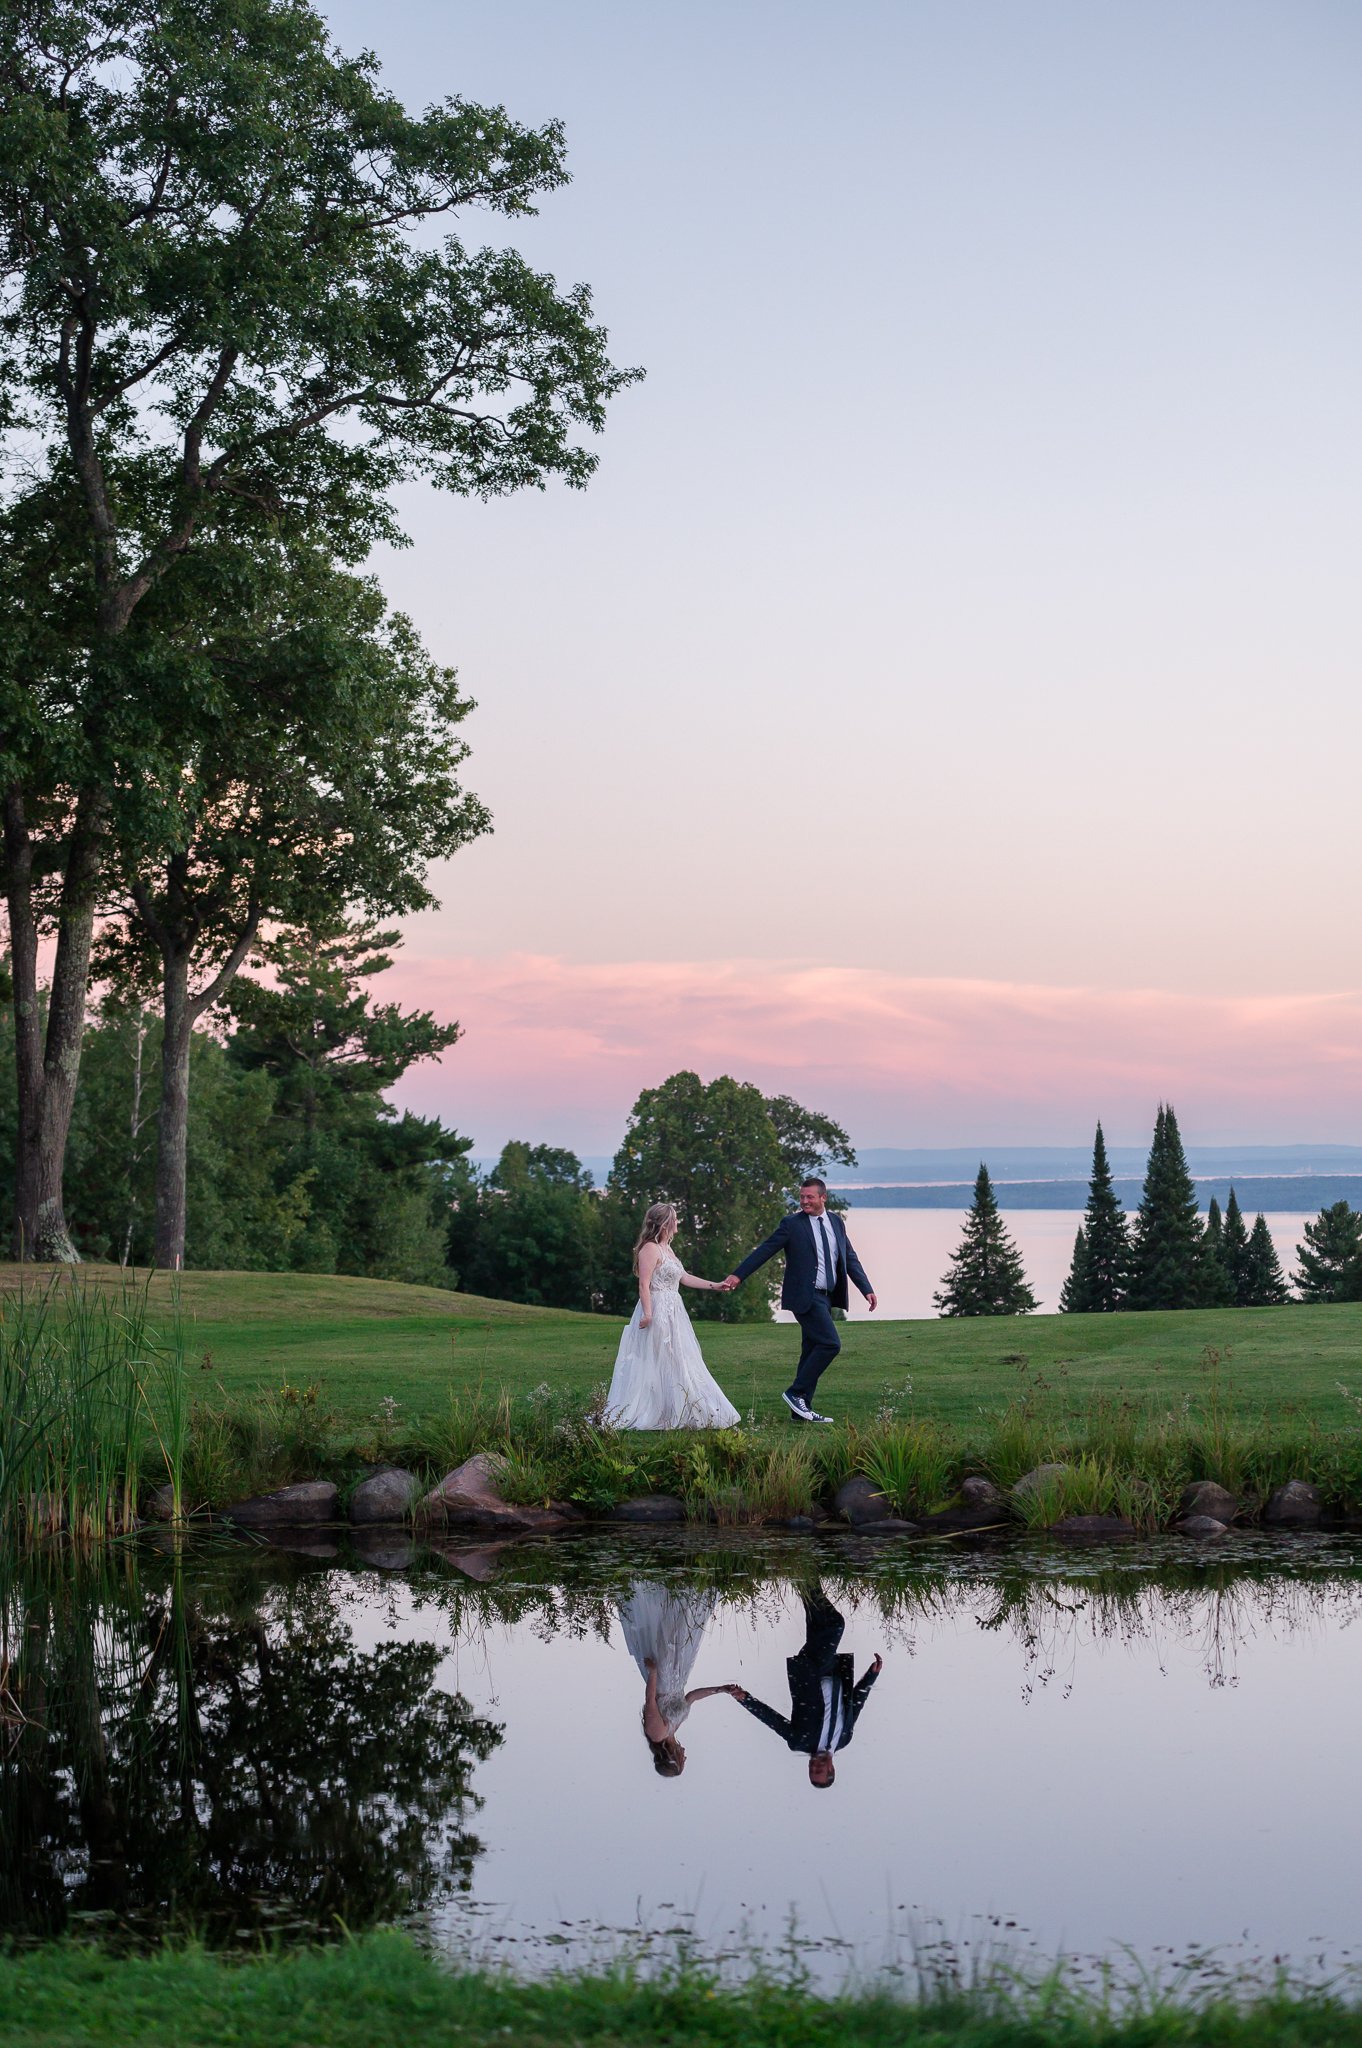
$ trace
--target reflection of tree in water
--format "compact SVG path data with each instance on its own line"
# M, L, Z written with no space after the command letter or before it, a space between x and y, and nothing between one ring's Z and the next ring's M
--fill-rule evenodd
M1362 1610L1362 1570L1345 1548L1191 1556L1167 1551L1077 1554L1044 1549L973 1551L936 1546L893 1550L865 1543L852 1561L849 1542L796 1552L687 1537L642 1547L636 1537L626 1545L603 1541L562 1551L517 1549L506 1583L473 1584L456 1576L427 1580L416 1593L417 1604L438 1609L456 1640L477 1638L491 1625L528 1622L539 1636L607 1634L617 1606L640 1575L674 1586L712 1588L722 1611L743 1615L757 1629L780 1621L788 1595L818 1576L840 1609L869 1609L888 1641L910 1654L932 1626L965 1623L1005 1634L1019 1646L1024 1694L1039 1686L1072 1686L1083 1648L1150 1650L1162 1666L1173 1652L1196 1651L1211 1686L1235 1685L1239 1650L1260 1635L1298 1641L1350 1623Z
M438 1646L400 1641L357 1650L344 1611L347 1580L321 1573L261 1591L251 1569L196 1577L192 1595L175 1565L139 1567L126 1559L121 1565L53 1563L14 1575L0 1591L0 1669L7 1669L9 1711L0 1736L0 1926L56 1932L76 1913L101 1913L132 1922L177 1918L219 1939L268 1923L325 1931L342 1921L352 1929L413 1910L454 1889L467 1889L480 1844L465 1823L479 1802L471 1789L472 1766L499 1745L501 1729L437 1686Z
M1328 1627L1347 1627L1359 1611L1361 1589L1355 1570L1293 1572L1225 1561L1217 1564L1167 1568L1158 1573L1096 1562L1087 1572L1070 1569L1065 1575L1013 1566L996 1571L988 1588L977 1585L958 1603L986 1630L1006 1629L1023 1648L1030 1682L1073 1684L1079 1652L1086 1646L1149 1647L1163 1669L1172 1650L1195 1650L1211 1687L1236 1686L1238 1654L1259 1637L1297 1641L1322 1637Z

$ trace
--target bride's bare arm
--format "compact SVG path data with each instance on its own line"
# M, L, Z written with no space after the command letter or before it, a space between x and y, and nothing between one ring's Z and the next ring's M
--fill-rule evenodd
M641 1308L640 1327L647 1328L651 1325L652 1314L650 1288L651 1276L661 1255L661 1248L652 1243L646 1243L640 1248L638 1270L639 1297Z
M681 1278L681 1284L697 1289L707 1291L719 1291L719 1283L683 1271Z

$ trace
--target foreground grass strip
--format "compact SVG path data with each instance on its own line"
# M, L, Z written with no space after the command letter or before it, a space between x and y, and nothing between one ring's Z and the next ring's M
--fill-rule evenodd
M127 1959L69 1945L0 1958L0 2041L8 2048L72 2048L134 2040L143 2048L372 2048L458 2042L464 2048L515 2040L522 2048L561 2043L708 2043L768 2048L1030 2048L1279 2048L1362 2044L1362 2007L1325 1994L1281 1992L1240 2010L1227 2003L1188 2007L1162 2001L1118 2019L1076 1994L1040 1989L1006 2003L998 1993L952 1994L914 2005L880 1994L820 2000L795 1989L763 1984L728 1990L693 1972L648 1979L625 1970L526 1983L491 1973L447 1973L399 1935L383 1934L340 1947L230 1961L191 1947Z

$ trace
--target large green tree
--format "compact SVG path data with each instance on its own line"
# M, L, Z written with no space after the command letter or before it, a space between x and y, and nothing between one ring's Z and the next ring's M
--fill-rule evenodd
M1290 1300L1290 1292L1264 1215L1259 1211L1248 1237L1244 1265L1243 1305L1253 1307L1282 1305Z
M1058 1306L1061 1313L1087 1313L1089 1303L1088 1255L1086 1233L1081 1224L1076 1233L1069 1271L1061 1289Z
M459 1190L449 1228L449 1257L463 1291L538 1305L589 1311L600 1304L599 1276L603 1246L602 1203L575 1154L562 1148L513 1140L504 1147L498 1162L484 1180Z
M1101 1122L1096 1127L1090 1183L1082 1231L1082 1257L1076 1243L1074 1260L1061 1302L1061 1309L1071 1312L1112 1312L1125 1306L1129 1275L1130 1250L1127 1220L1112 1180Z
M1037 1300L1026 1280L1021 1256L1002 1219L986 1165L981 1163L961 1240L938 1292L932 1297L942 1317L966 1317L1026 1314L1037 1308Z
M1199 1304L1208 1307L1235 1305L1234 1279L1227 1260L1225 1227L1217 1196L1211 1195L1199 1251Z
M0 12L0 455L9 456L5 566L0 576L0 787L14 972L19 1112L17 1232L27 1254L70 1256L61 1174L77 1078L95 921L118 797L159 754L162 659L148 597L173 610L177 570L216 535L304 529L353 562L379 537L397 538L389 493L405 476L484 496L556 478L582 485L595 465L579 434L601 428L607 402L633 375L612 366L584 286L563 292L510 249L473 250L429 230L477 206L515 219L567 178L560 127L525 128L497 109L449 99L416 117L380 88L373 58L345 59L305 0L25 0ZM39 1002L38 954L45 928L56 934L49 1000Z
M690 1270L708 1278L720 1279L775 1226L802 1178L830 1162L855 1163L847 1133L830 1119L782 1097L765 1098L757 1087L722 1076L705 1085L694 1072L683 1071L638 1096L612 1167L607 1190L610 1207L636 1228L648 1203L665 1199L678 1204L683 1254ZM697 1296L697 1313L730 1320L767 1318L770 1312L772 1280L765 1287ZM606 1294L612 1308L630 1297L632 1287L625 1262ZM627 1226L611 1230L611 1241L621 1246Z
M98 956L104 969L135 988L159 982L162 1008L154 1257L161 1267L178 1268L185 1252L190 1049L193 1028L226 994L265 922L308 928L357 909L377 918L432 906L425 868L488 827L485 808L461 789L457 774L467 751L457 728L471 706L458 693L454 676L428 658L408 621L388 614L375 584L336 571L325 558L276 550L242 568L234 581L243 595L208 649L209 688L190 714L166 727L164 771L140 779L137 803L121 806L130 828L114 833L114 874L130 905L127 915L105 927Z
M1304 1224L1303 1239L1297 1246L1298 1265L1295 1280L1300 1300L1315 1303L1357 1298L1362 1270L1362 1212L1354 1211L1345 1199L1322 1208L1317 1218Z
M1202 1230L1194 1187L1188 1169L1173 1106L1159 1106L1142 1196L1133 1234L1129 1307L1146 1310L1187 1308L1198 1305Z
M1238 1306L1250 1305L1249 1252L1249 1235L1235 1189L1231 1184L1226 1205L1222 1243L1222 1258L1230 1283L1232 1301Z
M285 1263L308 1270L368 1273L378 1277L448 1281L445 1247L448 1216L470 1142L434 1120L393 1109L386 1093L414 1064L438 1056L458 1041L458 1024L438 1024L429 1011L404 1011L395 1003L373 1003L367 983L389 967L395 934L340 920L329 926L281 935L267 951L270 984L243 975L228 997L236 1028L228 1042L229 1057L242 1071L267 1074L275 1085L272 1130L284 1182L305 1179L309 1204L306 1230L290 1245Z

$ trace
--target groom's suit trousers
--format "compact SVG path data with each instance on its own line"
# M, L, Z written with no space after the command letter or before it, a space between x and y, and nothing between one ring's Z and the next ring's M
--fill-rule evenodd
M820 1375L840 1353L841 1345L826 1293L815 1293L809 1307L795 1314L804 1339L795 1377L788 1391L793 1395L798 1395L811 1405Z

